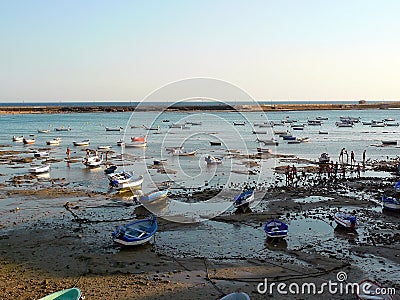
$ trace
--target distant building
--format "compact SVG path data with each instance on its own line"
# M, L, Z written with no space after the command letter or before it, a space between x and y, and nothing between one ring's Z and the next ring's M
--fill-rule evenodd
M358 104L366 104L366 100L359 100Z

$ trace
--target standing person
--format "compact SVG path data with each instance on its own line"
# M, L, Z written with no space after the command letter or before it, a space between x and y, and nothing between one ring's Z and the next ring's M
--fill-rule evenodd
M290 166L288 165L285 170L286 185L290 184L289 183L289 180Z
M292 173L293 175L292 180L297 179L297 169L294 164L293 166L292 164Z
M353 168L353 162L355 167L355 161L356 163L355 158L355 156L354 151L351 151L351 168Z
M342 162L343 164L343 156L345 149L346 148L342 148L340 152L339 158L339 162Z
M342 178L345 178L346 172L346 167L343 163L342 165Z
M338 167L338 162L335 163L334 172L334 177L336 178L337 177Z
M68 145L66 152L68 161L70 158L70 152L71 152L69 147Z
M360 162L359 164L358 162L357 169L357 178L360 178L361 172Z
M90 155L90 151L88 148L86 151L86 157L88 158Z
M362 158L363 170L365 170L365 166L366 156L366 150L364 150L363 153Z
M344 153L346 157L346 165L348 165L349 159L348 151L346 150L345 149L345 153Z

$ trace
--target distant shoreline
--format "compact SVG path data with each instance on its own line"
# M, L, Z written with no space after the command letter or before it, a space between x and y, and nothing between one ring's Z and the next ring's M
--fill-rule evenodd
M38 106L6 106L0 107L0 114L47 114L70 113L93 113L116 112L151 111L239 111L243 112L260 111L297 111L320 110L357 110L380 109L389 109L400 108L400 101L396 102L382 102L366 103L350 104L338 103L292 104L283 104L236 105L225 104L212 105L214 104L200 106L193 104L165 107L148 105L118 106L119 105L112 106L108 105L78 106L71 105L65 106L48 106L44 105Z

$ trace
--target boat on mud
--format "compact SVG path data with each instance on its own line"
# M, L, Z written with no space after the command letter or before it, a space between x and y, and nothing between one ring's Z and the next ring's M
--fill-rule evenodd
M243 192L234 198L233 204L235 208L239 208L247 206L254 201L254 190L251 189L244 192Z
M143 182L144 180L144 178L141 174L140 176L136 178L132 177L134 176L130 177L126 182L122 177L119 181L117 180L110 181L110 183L111 187L117 190L122 190L139 187Z
M357 296L357 299L362 300L393 300L394 298L388 293L380 293L382 292L384 288L377 283L368 279L366 279L358 283L358 288L356 292Z
M33 153L34 157L37 158L48 158L50 154L48 153L50 152L44 151L37 151Z
M397 197L382 196L382 207L385 209L399 212L400 210L400 199L396 198Z
M81 291L77 288L71 288L69 289L62 290L51 294L39 299L40 300L77 300L81 299Z
M215 157L211 155L207 155L209 156L205 157L205 162L206 160L207 165L220 164L222 164L222 158L218 157Z
M236 292L225 295L224 297L220 298L220 300L250 300L250 298L247 293L241 292Z
M336 223L341 226L350 229L356 229L358 226L357 217L351 214L340 212L336 212L333 217Z
M134 142L142 142L142 143L146 142L147 138L147 135L143 135L145 136L139 136L131 137L131 141Z
M195 156L198 150L197 149L192 151L189 151L189 152L185 150L181 149L175 149L172 151L172 155L175 156Z
M42 166L34 166L28 169L29 173L38 174L40 174L45 173L50 171L50 165L46 165Z
M61 138L54 138L54 139L46 141L47 146L48 145L53 145L51 146L58 145L59 145L61 141Z
M268 238L283 238L287 236L288 232L288 225L286 224L282 221L274 219L267 222L264 227L264 231L265 231Z
M35 139L34 138L30 139L23 138L23 143L28 145L35 144Z
M85 140L78 142L74 141L73 144L75 146L89 146L90 144L90 140Z
M85 157L82 162L86 167L92 168L96 168L100 167L103 161L103 157L101 156L88 156L90 157Z
M129 143L125 143L125 148L143 148L147 147L147 142L135 141L136 142Z
M144 195L140 190L139 195L139 199L138 199L140 203L144 204L148 203L152 203L156 201L161 200L166 198L169 192L169 190L165 189L167 190L162 190L153 192L146 195Z
M120 226L116 228L112 235L114 242L124 246L134 246L141 245L145 243L149 242L156 232L158 228L157 220L155 216L149 217L151 218L141 220L137 220L126 225Z
M132 180L134 175L134 172L130 171L123 171L125 172L111 173L106 174L111 186L116 187L124 183L126 183ZM114 171L116 168L114 169L113 167Z

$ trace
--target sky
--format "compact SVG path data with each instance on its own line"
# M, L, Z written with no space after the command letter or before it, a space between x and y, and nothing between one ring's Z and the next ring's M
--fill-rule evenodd
M393 100L400 99L400 0L243 0L161 1L43 0L28 1L20 0L0 0L0 102L79 101L139 101L155 90L171 82L194 77L213 78L229 82L242 89L257 100Z

